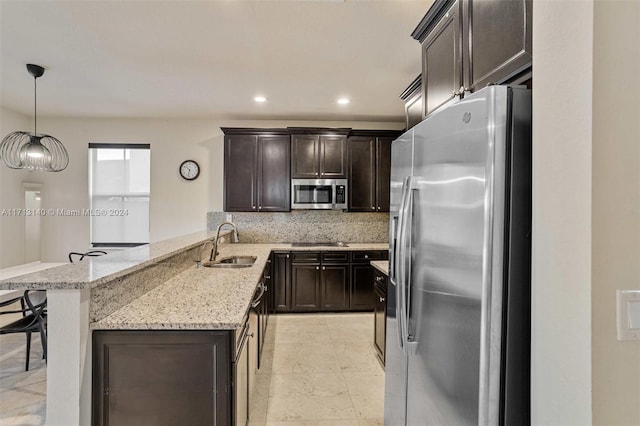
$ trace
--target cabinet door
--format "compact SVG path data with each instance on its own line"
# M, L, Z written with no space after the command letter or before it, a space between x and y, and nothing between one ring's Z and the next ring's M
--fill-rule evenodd
M323 135L319 137L320 149L320 177L324 179L335 178L347 178L347 140L346 136L340 135Z
M257 136L253 135L225 135L224 156L224 211L257 211L256 165L258 152Z
M258 136L258 174L257 178L258 188L258 211L290 211L290 137L287 135Z
M291 309L291 271L290 254L283 252L276 252L273 254L272 275L272 304L274 312L289 312Z
M323 264L321 270L321 306L322 310L330 311L343 310L349 309L349 264Z
M532 65L532 46L531 31L532 19L531 0L465 0L463 11L464 17L464 29L463 40L469 46L464 46L465 80L465 86L472 91L480 89L491 83L500 84Z
M316 311L320 310L320 266L317 264L297 264L293 263L291 268L292 280L291 278L292 308L293 311Z
M291 172L292 178L305 178L316 179L320 177L319 162L319 135L291 135Z
M453 92L458 91L462 84L462 69L461 46L462 41L459 2L456 1L425 39L422 45L422 57L423 61L422 68L423 103L425 110L425 116L453 98Z
M182 331L94 331L93 336L93 389L92 424L97 426L116 425L121 426L136 425L151 425L166 426L182 424L195 425L232 425L231 398L229 392L231 385L231 366L230 333L221 331Z
M369 264L352 264L351 269L350 305L350 310L365 310L369 311L373 310L374 304L374 268Z
M376 272L375 276L376 282L374 289L374 294L375 298L374 303L374 346L376 350L376 355L384 366L385 360L386 330L386 278L383 274Z
M355 136L348 139L349 174L348 175L348 207L349 211L371 212L376 210L376 137Z
M391 146L392 138L380 138L377 138L376 145L376 174L375 178L376 184L376 211L381 212L389 212L390 182L391 160Z

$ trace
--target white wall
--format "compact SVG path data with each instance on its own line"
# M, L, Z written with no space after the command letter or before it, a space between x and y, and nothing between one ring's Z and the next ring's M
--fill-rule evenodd
M590 425L592 417L591 396L591 156L593 0L569 1L533 1L533 203L532 316L532 425Z
M25 216L13 216L6 210L13 209L25 209L25 202L23 184L28 182L39 183L44 183L44 176L40 173L9 169L4 164L0 164L0 268L11 266L24 263L25 247L24 242ZM0 138L13 131L21 130L26 131L32 130L33 122L29 117L0 108Z
M223 188L223 135L219 127L276 127L299 126L342 127L380 129L402 129L403 123L339 122L286 121L244 121L205 119L105 119L39 118L39 129L60 139L69 152L70 162L67 169L59 173L32 173L44 183L43 209L85 209L89 207L88 184L88 160L87 143L95 142L151 143L151 179L150 236L152 242L200 230L206 229L206 211L221 211ZM48 216L43 219L43 261L66 261L67 252L87 249L89 244L89 217ZM178 173L178 165L186 159L194 159L201 165L201 174L197 180L190 182L183 180ZM18 172L4 168L3 175L8 174L13 178L1 186L3 194L9 194L3 205L11 206L17 203L14 199L19 190L16 178ZM3 262L3 266L11 266L22 262L16 257ZM9 239L2 237L3 249L12 245Z
M593 135L592 288L593 424L598 425L640 425L640 341L616 341L616 309L615 292L619 289L640 289L640 86L629 83L629 76L640 76L640 3L636 0L620 1L599 1L595 3L594 42Z

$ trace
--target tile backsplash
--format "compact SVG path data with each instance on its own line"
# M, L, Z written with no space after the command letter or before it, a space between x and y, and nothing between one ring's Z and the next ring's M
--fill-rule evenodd
M276 213L212 212L207 213L207 228L214 231L218 224L225 220L229 214L233 215L233 222L237 225L241 243L317 242L325 242L340 241L357 243L378 242L384 243L388 242L388 213L347 213L340 211L327 211L300 210L296 211Z

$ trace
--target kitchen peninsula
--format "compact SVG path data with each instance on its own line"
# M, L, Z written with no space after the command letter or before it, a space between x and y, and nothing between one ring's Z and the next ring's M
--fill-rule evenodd
M226 335L229 353L247 320L252 300L272 251L340 252L345 251L382 251L387 249L387 243L363 243L351 244L347 247L326 247L318 246L295 248L286 243L266 244L223 244L219 246L220 256L249 255L256 257L254 265L248 268L232 269L196 268L194 260L200 256L202 243L215 237L213 232L200 232L87 260L76 264L70 264L0 282L0 289L48 289L49 317L49 338L47 380L47 423L55 425L90 424L93 362L97 354L92 354L92 331L103 334L118 330L134 333L146 330L180 333L207 332L211 334L222 332Z

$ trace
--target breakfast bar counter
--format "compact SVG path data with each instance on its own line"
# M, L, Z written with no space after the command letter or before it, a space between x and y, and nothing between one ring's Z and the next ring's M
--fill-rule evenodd
M82 262L65 265L0 281L0 290L47 289L48 308L47 419L47 425L83 425L91 423L92 355L91 330L238 330L246 320L254 293L261 279L263 270L272 251L327 251L388 250L388 243L350 243L346 246L307 245L300 247L285 243L265 244L220 244L218 259L233 256L256 256L255 262L251 267L234 269L197 267L195 261L210 253L201 249L204 243L215 238L215 232L203 231L185 236L87 259Z

